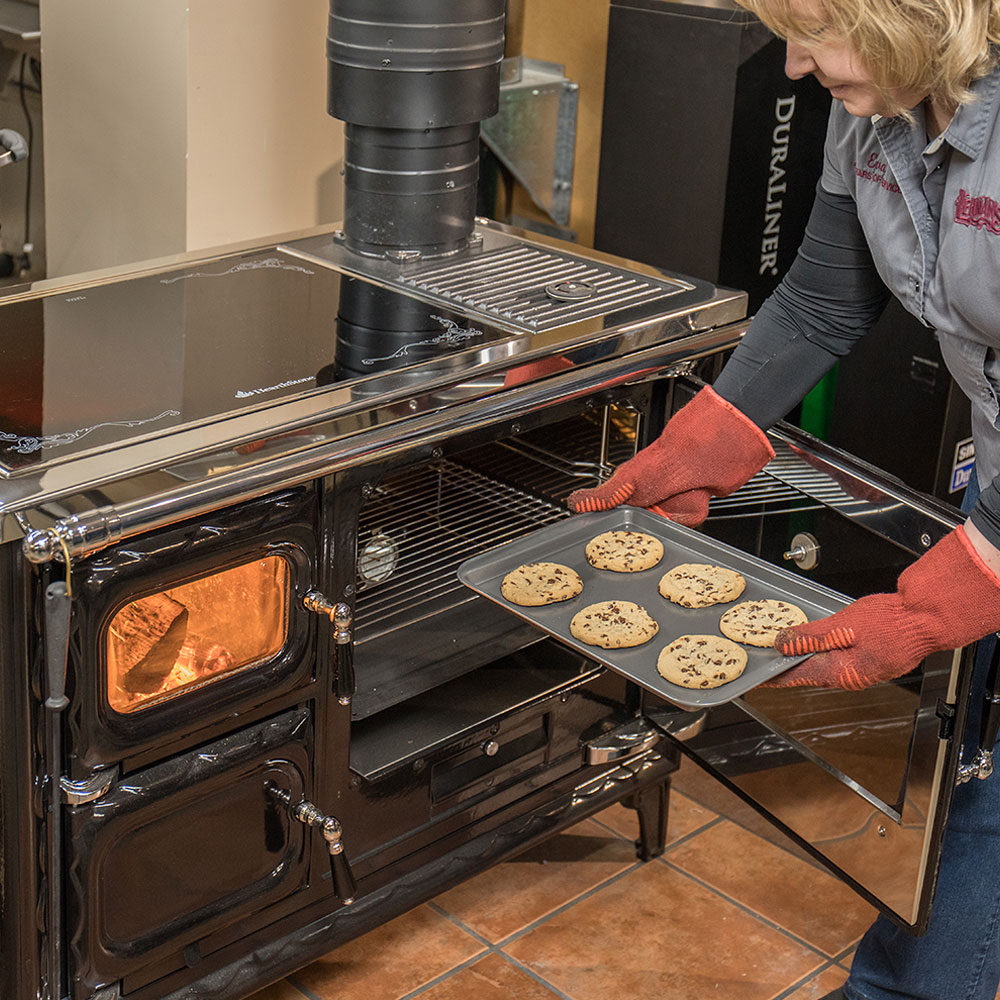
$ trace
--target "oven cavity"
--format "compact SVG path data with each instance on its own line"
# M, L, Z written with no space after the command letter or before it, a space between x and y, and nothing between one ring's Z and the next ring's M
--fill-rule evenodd
M376 483L363 483L358 527L354 625L355 719L365 717L538 640L540 633L532 626L483 600L461 584L455 571L463 560L543 525L570 516L564 499L573 489L594 484L613 467L635 452L639 413L625 403L613 405L388 474Z

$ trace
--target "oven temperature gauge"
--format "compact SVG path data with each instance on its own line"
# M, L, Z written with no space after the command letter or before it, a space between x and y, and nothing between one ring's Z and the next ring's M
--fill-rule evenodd
M360 577L366 585L382 583L391 577L397 566L399 549L395 541L387 535L378 531L363 547L357 560L357 570Z

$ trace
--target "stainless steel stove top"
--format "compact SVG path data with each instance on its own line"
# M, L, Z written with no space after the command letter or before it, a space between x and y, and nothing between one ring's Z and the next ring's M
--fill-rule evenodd
M419 420L461 404L473 407L568 368L587 367L668 343L681 347L691 337L744 318L746 296L481 220L470 249L444 258L364 258L345 249L332 230L198 257L194 254L91 276L42 282L0 295L0 516L126 480L129 497L163 488L163 482L192 483L266 461L281 460L380 428Z

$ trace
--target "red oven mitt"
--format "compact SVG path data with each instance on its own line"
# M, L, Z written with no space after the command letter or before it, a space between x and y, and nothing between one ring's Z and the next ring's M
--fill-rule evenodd
M567 499L568 506L576 513L608 510L625 503L646 508L686 526L696 526L706 519L710 497L729 495L750 479L775 455L764 433L747 416L706 386L670 419L658 439L616 469L611 478L598 488L574 491Z
M936 651L959 648L1000 628L1000 581L975 550L962 527L953 530L900 575L896 593L865 596L831 617L784 630L776 639L776 648L784 655L817 654L761 686L769 687L818 686L858 690L899 677L916 667L925 656Z

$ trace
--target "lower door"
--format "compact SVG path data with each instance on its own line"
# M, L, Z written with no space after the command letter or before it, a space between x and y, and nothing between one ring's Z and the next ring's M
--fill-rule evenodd
M70 809L71 846L68 879L72 904L70 922L77 996L89 997L98 986L121 980L131 990L186 966L195 967L205 955L268 919L269 910L308 886L310 856L308 827L291 819L282 797L296 803L311 794L312 723L309 709L299 707L118 781L96 801Z

